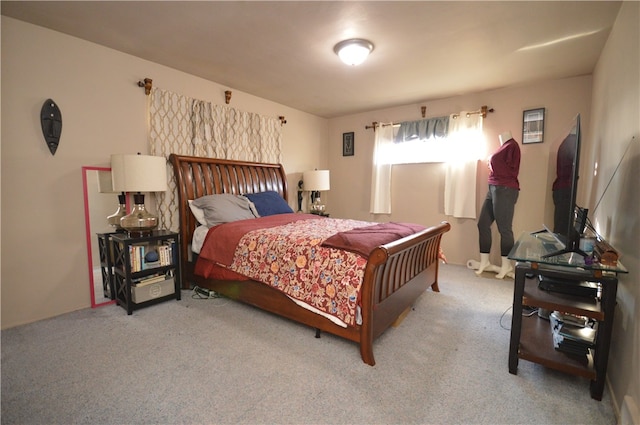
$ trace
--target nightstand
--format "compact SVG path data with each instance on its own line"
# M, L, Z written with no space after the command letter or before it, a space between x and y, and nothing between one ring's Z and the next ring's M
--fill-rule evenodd
M102 278L103 294L105 298L113 300L115 299L115 295L113 273L113 250L111 240L111 236L119 232L105 232L103 233L97 233L98 246L99 250L100 265Z
M178 233L165 230L155 230L149 236L131 237L127 234L112 234L111 238L113 250L113 282L116 303L122 307L131 315L134 310L171 299L181 300L180 288L181 278L179 255L180 238Z

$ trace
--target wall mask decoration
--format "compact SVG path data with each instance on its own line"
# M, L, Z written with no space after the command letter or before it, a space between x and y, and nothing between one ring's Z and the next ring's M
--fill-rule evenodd
M60 109L52 99L47 99L44 103L41 110L41 125L45 141L52 155L54 155L58 147L62 128L62 118Z

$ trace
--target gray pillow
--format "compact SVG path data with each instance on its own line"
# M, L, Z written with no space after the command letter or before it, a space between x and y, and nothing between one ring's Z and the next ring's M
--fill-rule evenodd
M199 224L204 225L206 225L206 222L203 209L198 207L193 204L194 200L188 200L189 207Z
M216 195L209 195L193 200L192 205L203 210L206 223L207 226L212 227L219 224L241 220L255 218L250 208L248 199L244 197L231 194L218 194Z

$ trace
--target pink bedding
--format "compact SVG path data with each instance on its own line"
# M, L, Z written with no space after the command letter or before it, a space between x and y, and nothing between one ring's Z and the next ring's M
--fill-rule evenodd
M311 214L294 214L277 215L223 224L210 229L197 261L195 273L208 278L212 277L214 265L222 265L232 271L272 286L294 299L302 302L349 325L356 324L356 312L359 299L359 291L367 259L353 252L320 246L324 240L337 233L371 225L373 223L355 220L323 218Z

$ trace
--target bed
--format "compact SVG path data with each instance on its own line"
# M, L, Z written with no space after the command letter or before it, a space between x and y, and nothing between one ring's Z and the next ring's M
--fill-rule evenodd
M284 292L259 281L247 278L209 278L197 273L198 256L190 250L195 231L199 224L190 207L189 202L208 195L223 194L243 195L276 192L287 202L288 190L286 175L282 165L197 157L171 154L169 159L173 167L178 196L179 230L181 239L180 256L183 290L196 286L209 289L219 294L295 321L315 329L317 337L321 330L356 342L359 346L362 359L368 365L375 365L372 342L402 316L428 287L438 293L438 274L441 236L450 229L450 224L446 222L418 231L400 239L375 247L364 262L362 280L359 285L359 322L352 324L338 324L296 302Z

